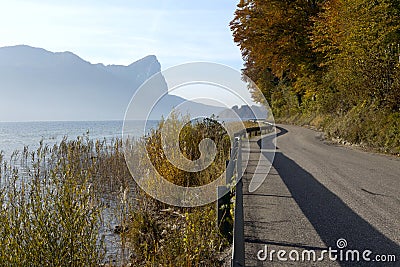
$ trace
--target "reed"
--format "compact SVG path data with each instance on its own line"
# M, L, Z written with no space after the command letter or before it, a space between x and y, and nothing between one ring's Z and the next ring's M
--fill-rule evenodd
M211 119L196 123L184 125L179 146L189 160L196 159L199 155L198 144L205 137L211 138L218 146L217 157L211 166L201 173L191 173L180 170L168 163L162 150L160 132L165 122L164 120L147 136L125 145L122 140L92 140L87 136L79 137L75 140L70 141L65 138L59 143L53 146L48 146L41 141L39 148L33 151L26 147L20 152L16 152L7 160L0 152L0 266L98 266L105 263L139 266L220 266L219 254L229 243L221 236L216 225L215 203L195 208L171 207L150 197L138 187L127 167L122 147L136 149L138 142L144 142L154 165L168 180L178 185L189 186L204 185L217 178L224 170L226 160L229 156L230 140L220 125ZM108 258L102 229L106 223L103 216L105 209L120 224L120 245L122 253L113 257L121 257L115 261ZM151 175L140 165L142 161L139 157L137 161L136 175ZM173 123L181 123L176 115Z
M131 263L137 266L221 266L220 254L229 243L221 234L216 224L216 204L212 203L201 207L187 208L169 206L154 199L139 189L136 193L138 200L133 210L129 211L128 230L124 235L134 254ZM169 181L180 186L199 186L207 184L218 178L225 170L226 161L229 157L231 140L221 125L212 119L206 119L198 122L181 125L182 121L172 115L171 121L164 121L145 138L138 141L144 143L153 168L146 166L146 162L137 161L141 168L134 168L139 172L133 175L155 175L155 171ZM163 133L173 136L176 129L183 127L180 136L179 144L181 152L190 160L195 160L200 157L199 142L205 138L210 138L216 144L217 154L212 164L204 170L199 172L186 172L174 166L167 160L163 150L161 139L161 130L166 125L173 125ZM156 182L153 186L159 186Z

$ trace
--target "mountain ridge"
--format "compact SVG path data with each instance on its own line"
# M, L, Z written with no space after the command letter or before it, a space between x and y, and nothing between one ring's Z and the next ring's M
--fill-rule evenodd
M136 63L147 59L148 58L152 58L157 60L158 61L155 55L148 55L131 63L128 65L113 64L95 63L91 63L91 62L84 59L78 55L73 52L68 50L64 51L53 52L49 50L43 48L31 46L30 45L20 44L21 45L17 45L0 47L0 53L3 52L9 52L10 50L14 50L14 51L18 50L19 54L21 54L25 56L27 55L22 53L25 52L31 51L40 52L43 54L61 56L66 56L64 55L71 56L77 58L82 61L83 61L92 65L102 65L106 67L109 66L119 66L128 67L135 64Z
M161 71L161 65L155 55L147 56L132 63L127 66L117 65L92 64L70 51L62 52L52 52L42 48L38 48L24 45L0 47L0 92L2 96L0 100L0 121L41 120L122 120L127 106L132 96L141 84L153 75ZM167 84L161 84L157 90L167 91Z
M161 65L155 55L148 55L127 65L105 64L99 63L93 64L70 51L60 52L52 52L42 48L38 48L25 45L0 47L0 121L40 121L123 120L128 106L137 89L148 79L161 71ZM238 116L243 119L255 118L249 107L231 108L212 106L186 100L178 96L168 94L168 86L162 75L157 75L157 82L151 81L156 85L149 88L147 92L141 92L140 101L136 101L136 105L133 116L137 119L144 119L150 114L141 114L148 110L148 105L153 105L154 96L163 96L151 112L150 119L159 119L167 116L173 108L179 107L177 111L184 115L190 113L191 117L216 115L222 119L232 119ZM256 113L261 114L261 109L251 107Z

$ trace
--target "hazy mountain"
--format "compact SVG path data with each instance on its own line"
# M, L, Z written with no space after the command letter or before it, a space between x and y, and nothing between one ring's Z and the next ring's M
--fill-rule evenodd
M219 113L219 117L222 119L229 120L234 119L238 117L242 120L262 119L266 119L268 114L268 113L265 107L253 105L250 108L248 105L244 105L240 107L234 106L230 109L226 109Z
M21 45L0 48L0 121L54 120L106 120L123 119L127 107L133 94L140 85L150 77L159 72L161 68L160 64L155 56L148 56L127 66L115 65L92 64L70 52L55 53L39 48ZM154 113L155 117L168 113L171 108L185 101L179 97L169 95L163 99L162 104ZM163 78L149 94L168 92L167 86ZM190 108L202 110L209 107L194 102ZM210 108L210 113L217 113L221 108Z

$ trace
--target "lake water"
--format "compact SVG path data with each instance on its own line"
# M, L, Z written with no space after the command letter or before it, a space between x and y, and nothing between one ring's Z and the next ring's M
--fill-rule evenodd
M122 133L123 121L77 121L73 122L65 121L60 122L0 122L0 151L3 151L6 160L15 150L23 150L24 146L28 146L30 150L35 149L39 146L39 142L43 140L44 144L53 145L66 137L70 140L74 140L79 136L87 135L88 133L90 139L110 140L113 138L122 138ZM131 136L138 137L143 136L144 130L139 127L133 128L130 134ZM146 126L146 128L152 128L156 126L158 122L156 121L149 121Z

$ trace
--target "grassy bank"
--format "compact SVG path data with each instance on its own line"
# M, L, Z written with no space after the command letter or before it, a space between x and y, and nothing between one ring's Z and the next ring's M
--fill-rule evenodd
M277 122L293 124L312 127L325 132L327 139L344 144L352 144L370 150L378 152L391 154L400 156L400 112L392 112L386 111L377 107L360 104L354 107L346 113L341 115L335 115L321 114L310 112L300 113L290 116L283 116L276 118Z

